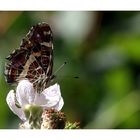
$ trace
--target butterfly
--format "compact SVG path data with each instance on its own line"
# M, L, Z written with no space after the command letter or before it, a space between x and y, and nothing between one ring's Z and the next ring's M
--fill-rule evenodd
M52 72L53 68L53 38L52 31L49 25L48 24L43 22L44 23L39 23L35 25L30 29L25 38L23 38L21 42L20 47L15 50L6 58L6 59L10 62L6 64L5 68L6 82L10 84L18 83L19 81L23 79L28 79L32 84L33 82L34 88L38 91L36 92L40 92L47 87L48 87L49 83L53 78Z

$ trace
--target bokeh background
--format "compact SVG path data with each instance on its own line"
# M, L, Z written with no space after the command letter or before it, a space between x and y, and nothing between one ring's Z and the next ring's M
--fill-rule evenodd
M0 20L1 18L0 27L0 129L10 129L17 128L20 121L18 117L11 112L5 100L10 89L14 89L14 87L7 84L4 77L4 66L6 61L5 57L7 57L14 49L19 47L21 40L33 25L39 22L46 22L50 24L54 35L54 71L58 69L60 65L67 61L67 63L57 74L55 81L60 84L63 98L65 103L62 111L64 111L68 120L72 122L77 121L81 121L81 128L87 129L106 128L140 128L140 12L126 12L117 11L113 12L109 11L103 12L104 11L96 12L70 12L66 11L58 12L44 12L46 11L38 12L23 12L0 12ZM80 78L73 78L78 77Z

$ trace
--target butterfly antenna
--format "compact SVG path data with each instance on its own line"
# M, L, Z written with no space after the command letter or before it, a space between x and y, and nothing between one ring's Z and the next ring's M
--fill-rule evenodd
M65 61L54 73L51 77L51 79L54 79L56 77L56 73L60 71L64 66L67 62Z
M64 65L68 62L64 62L54 73L53 75L54 75L64 67Z
M79 76L74 76L75 79L79 79Z

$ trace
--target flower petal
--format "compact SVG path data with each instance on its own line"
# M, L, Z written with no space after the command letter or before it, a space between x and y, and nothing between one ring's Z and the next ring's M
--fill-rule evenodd
M22 129L31 129L31 124L30 126L29 120L25 121L24 123L20 124L19 128Z
M16 93L17 99L20 104L22 107L26 105L27 104L32 104L34 101L35 95L34 91L33 84L27 80L21 80L18 85L17 88Z
M50 108L54 108L54 109L58 108L56 109L62 108L63 104L64 104L61 96L60 88L61 87L57 84L54 85L49 87L44 90L41 94L37 94L35 100L35 104L39 105L45 108L45 109Z
M10 90L10 91L7 96L6 99L6 101L9 107L13 112L15 114L22 120L25 121L26 119L26 118L22 109L21 108L17 108L17 106L15 104L15 95L14 90Z
M64 101L62 97L61 97L60 101L58 102L59 103L54 106L56 107L52 107L58 111L60 111L62 108L64 104Z

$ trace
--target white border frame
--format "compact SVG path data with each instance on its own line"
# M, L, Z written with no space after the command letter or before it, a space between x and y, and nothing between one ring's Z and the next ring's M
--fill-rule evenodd
M0 131L0 135L1 139L6 140L140 140L140 131L135 129L136 130L113 130L109 129L111 130L2 130Z
M0 4L0 10L37 10L41 11L48 10L60 10L58 11L67 10L90 10L94 11L103 10L140 10L140 6L139 5L140 1L138 0L3 0Z

